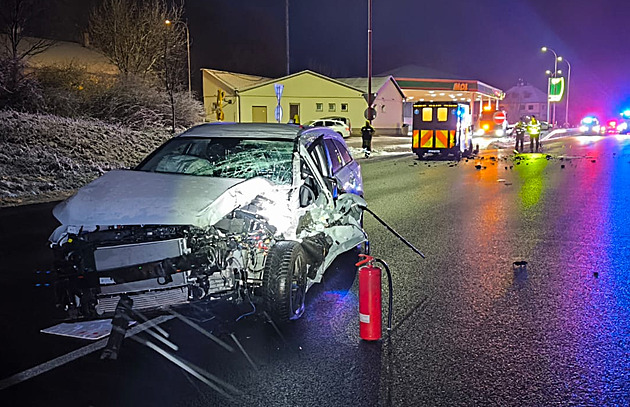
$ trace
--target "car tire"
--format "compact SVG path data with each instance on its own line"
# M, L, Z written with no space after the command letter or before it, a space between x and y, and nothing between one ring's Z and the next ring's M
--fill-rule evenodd
M264 306L272 318L278 322L285 322L298 319L303 315L305 307L305 297L307 285L307 278L306 255L300 243L295 241L279 241L269 250L266 260L263 277L263 288L262 293Z

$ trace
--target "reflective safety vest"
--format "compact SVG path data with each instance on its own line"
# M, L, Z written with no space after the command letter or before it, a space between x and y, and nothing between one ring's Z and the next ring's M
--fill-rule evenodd
M538 121L534 120L532 120L528 125L528 133L531 135L538 135L540 132L540 125Z

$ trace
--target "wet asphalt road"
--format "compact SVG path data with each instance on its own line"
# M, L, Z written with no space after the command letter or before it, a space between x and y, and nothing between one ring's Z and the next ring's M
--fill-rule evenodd
M363 343L358 337L357 292L353 254L340 258L322 283L309 293L306 317L278 331L262 316L233 320L251 309L246 305L187 311L186 315L233 347L231 353L176 319L162 324L179 350L174 354L220 380L204 384L143 344L127 339L118 361L100 361L98 351L0 392L0 405L127 406L200 406L223 405L264 406L340 406L473 405L524 406L573 405L585 406L630 405L630 254L630 213L630 139L612 136L607 138L579 137L545 143L545 153L552 157L526 155L516 162L507 150L487 150L480 159L459 162L418 161L413 155L362 160L366 195L370 208L427 254L423 261L367 215L365 223L374 255L388 261L394 276L394 329L378 343ZM44 269L50 258L44 243L55 222L49 215L50 204L0 210L0 280L5 294L0 299L0 380L86 345L81 341L40 334L38 330L52 324L53 314L46 309L47 290L34 288L33 270ZM526 270L514 270L513 261L527 261ZM139 338L155 341L144 333Z

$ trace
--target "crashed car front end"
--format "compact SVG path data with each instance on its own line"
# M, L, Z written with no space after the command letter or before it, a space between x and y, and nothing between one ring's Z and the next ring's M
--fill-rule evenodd
M90 319L113 315L121 295L133 297L133 308L137 310L155 309L201 300L214 299L247 300L255 303L265 297L265 270L270 250L283 241L298 241L307 259L305 270L310 285L321 280L324 271L336 256L366 240L360 224L362 197L343 193L337 201L339 208L331 206L328 197L323 194L307 204L300 204L300 192L304 184L302 168L313 164L304 154L304 147L296 143L285 159L280 181L276 177L278 170L251 163L258 171L249 178L225 178L145 171L111 171L80 190L76 195L55 208L54 214L61 223L50 238L55 257L57 303L71 319ZM207 171L197 163L188 160L182 164L192 171Z

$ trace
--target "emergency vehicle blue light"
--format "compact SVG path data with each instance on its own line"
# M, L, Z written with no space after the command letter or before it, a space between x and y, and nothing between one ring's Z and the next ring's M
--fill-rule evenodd
M626 110L621 113L621 116L628 118L630 118L630 109Z
M583 117L582 122L584 124L592 124L594 120L594 118L589 116L588 116L584 118Z

